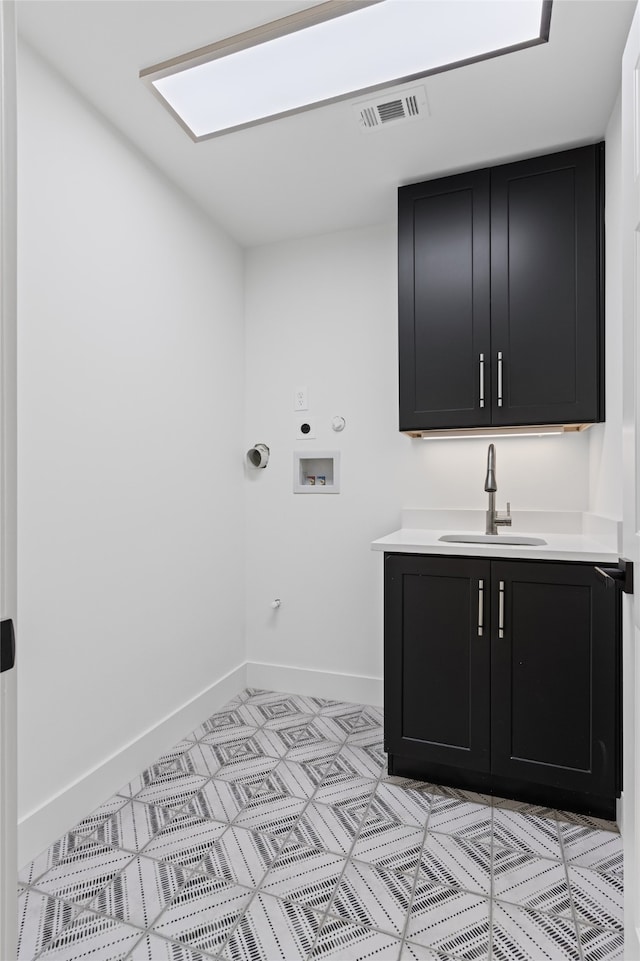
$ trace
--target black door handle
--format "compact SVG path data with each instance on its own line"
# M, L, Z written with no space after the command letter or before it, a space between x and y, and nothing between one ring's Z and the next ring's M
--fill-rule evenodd
M619 587L623 592L633 594L633 563L625 559L620 559L617 567L595 567L596 572L604 581L606 587Z
M15 663L15 634L13 622L10 618L0 622L0 674L13 668Z

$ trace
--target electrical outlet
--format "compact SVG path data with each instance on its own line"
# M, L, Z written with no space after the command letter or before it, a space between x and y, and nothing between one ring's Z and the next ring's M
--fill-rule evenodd
M294 411L304 411L308 410L308 394L307 387L299 387L295 389L294 396Z

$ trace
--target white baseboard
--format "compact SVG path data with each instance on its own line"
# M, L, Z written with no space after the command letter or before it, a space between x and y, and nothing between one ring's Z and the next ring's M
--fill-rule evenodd
M18 865L26 864L148 766L161 754L247 686L247 662L234 669L172 713L134 739L115 754L100 763L62 791L18 820Z
M383 683L382 678L323 671L247 661L247 686L283 692L290 692L358 703L382 706L383 700Z

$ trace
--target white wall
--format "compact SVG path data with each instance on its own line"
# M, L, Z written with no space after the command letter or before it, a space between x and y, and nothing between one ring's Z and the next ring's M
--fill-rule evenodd
M622 512L623 465L622 460L622 321L621 204L621 104L619 95L606 130L605 184L606 204L605 210L606 248L605 356L606 360L606 422L590 429L590 463L589 468L590 510L620 520Z
M259 247L248 252L246 265L247 409L246 446L261 440L273 449L268 469L248 472L247 509L247 632L249 660L380 678L382 671L382 556L369 550L371 540L399 527L401 508L485 508L486 440L426 441L408 439L397 431L397 298L395 226L385 225ZM496 440L500 508L510 499L513 509L586 510L588 505L589 439L588 434ZM312 448L342 451L342 493L321 496L292 494L292 451ZM315 441L294 441L293 393L297 386L309 387L310 418L318 429ZM329 425L336 413L346 417L346 431L335 435ZM274 613L268 605L274 597L281 597L282 607Z
M243 382L243 257L238 247L212 225L27 48L20 49L19 96L19 691L19 807L24 818L244 660L243 484L242 464Z

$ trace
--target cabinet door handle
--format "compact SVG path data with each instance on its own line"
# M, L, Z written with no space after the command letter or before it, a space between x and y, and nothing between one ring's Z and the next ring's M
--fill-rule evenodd
M480 352L479 359L479 407L484 409L485 403L485 396L484 373L484 367L485 363L484 358L484 354Z
M504 638L504 609L505 587L504 581L499 581L499 611L498 634L498 638Z
M502 408L503 402L503 353L499 350L497 353L497 406Z
M478 582L478 625L477 632L479 637L483 637L484 621L484 580L480 579Z

